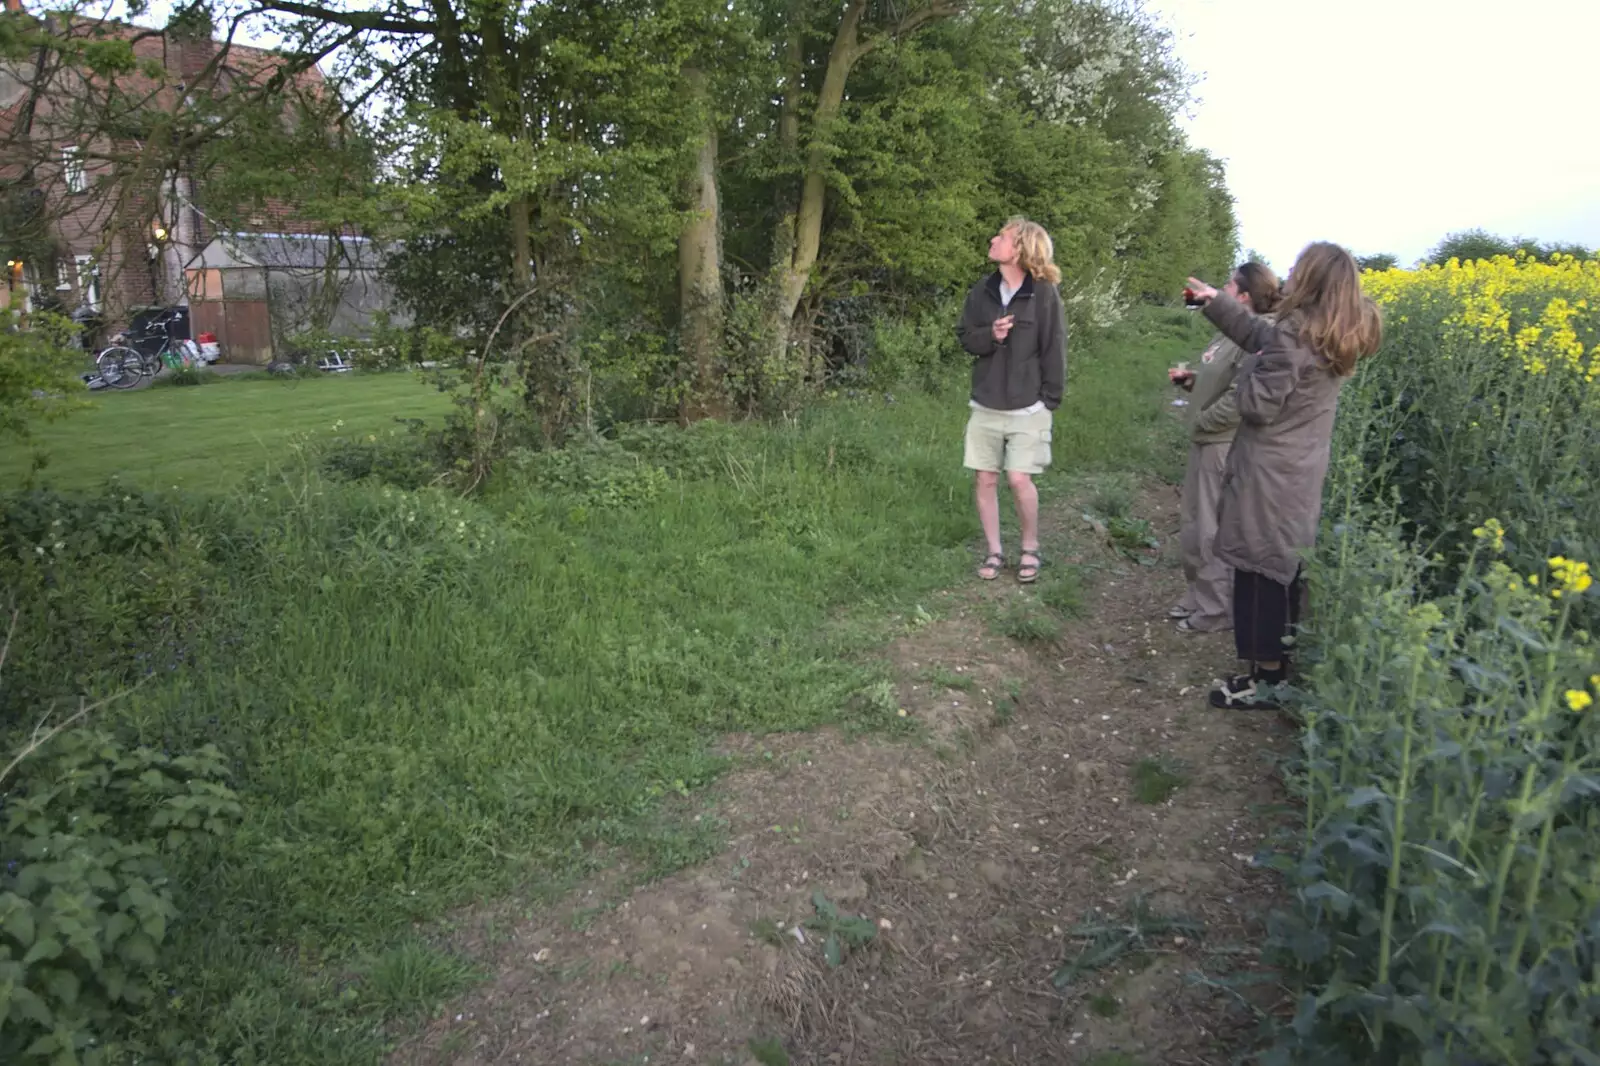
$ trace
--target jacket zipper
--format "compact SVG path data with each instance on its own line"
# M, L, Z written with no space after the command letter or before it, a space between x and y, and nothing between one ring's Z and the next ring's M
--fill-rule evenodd
M1004 394L1003 401L1009 404L1012 393L1014 367L1009 355L1009 332L1007 340L1000 342L999 349L1004 352ZM1000 306L1001 316L1013 314L1013 310L1019 299L1031 299L1031 294L1025 294L1019 289L1013 295L1009 305L1002 302Z

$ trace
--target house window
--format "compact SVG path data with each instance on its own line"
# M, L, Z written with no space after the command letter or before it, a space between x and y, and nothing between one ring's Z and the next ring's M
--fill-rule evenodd
M80 194L87 191L87 181L82 152L77 146L67 146L62 149L62 161L64 180L69 193Z
M56 291L70 291L73 287L72 266L63 260L58 260L56 267Z
M92 256L80 255L75 257L79 285L80 305L92 311L98 311L101 305L100 274L99 267Z

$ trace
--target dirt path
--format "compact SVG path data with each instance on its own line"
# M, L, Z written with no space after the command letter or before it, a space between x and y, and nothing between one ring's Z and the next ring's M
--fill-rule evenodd
M1280 800L1269 757L1288 737L1276 718L1223 715L1204 707L1205 686L1233 663L1227 636L1180 637L1162 617L1182 586L1174 565L1137 566L1095 537L1070 499L1051 509L1046 551L1091 573L1078 618L1042 640L1034 596L1061 603L1062 586L1023 592L1010 579L952 589L927 605L890 649L901 706L927 741L812 734L730 740L743 765L723 780L701 816L725 819L729 848L708 864L629 891L589 885L550 913L488 937L480 925L465 941L495 976L395 1053L395 1066L433 1064L870 1064L1081 1063L1110 1066L1225 1063L1250 1041L1254 1025L1234 994L1197 980L1250 969L1275 880L1248 862L1268 832L1262 807ZM1170 545L1178 525L1175 489L1145 489L1133 508ZM1059 988L1051 975L1087 950L1101 962ZM840 937L840 965L826 960L829 929ZM1082 931L1086 918L1103 929L1098 939Z

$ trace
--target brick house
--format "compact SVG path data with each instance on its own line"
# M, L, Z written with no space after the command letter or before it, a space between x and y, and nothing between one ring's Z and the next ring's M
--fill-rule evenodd
M98 46L125 57L104 70L58 68L41 77L38 62L0 67L0 192L9 192L11 209L0 220L8 260L0 299L19 299L25 307L94 312L109 328L124 324L131 309L189 303L186 267L218 236L235 233L312 234L319 229L297 217L294 205L270 200L224 226L207 214L205 185L183 158L165 160L145 147L162 118L195 99L225 103L230 93L261 86L281 66L283 58L269 50L215 41L210 26L157 30L118 22L49 14L34 23L88 56ZM321 71L314 66L295 74L286 90L316 95L327 90ZM28 18L19 0L5 0L7 17Z

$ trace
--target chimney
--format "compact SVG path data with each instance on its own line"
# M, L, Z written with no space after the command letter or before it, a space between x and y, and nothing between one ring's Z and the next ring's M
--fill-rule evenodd
M169 22L165 34L172 49L171 63L179 79L191 86L195 79L212 61L219 49L213 38L213 26L209 12L204 7L196 6L181 12Z

